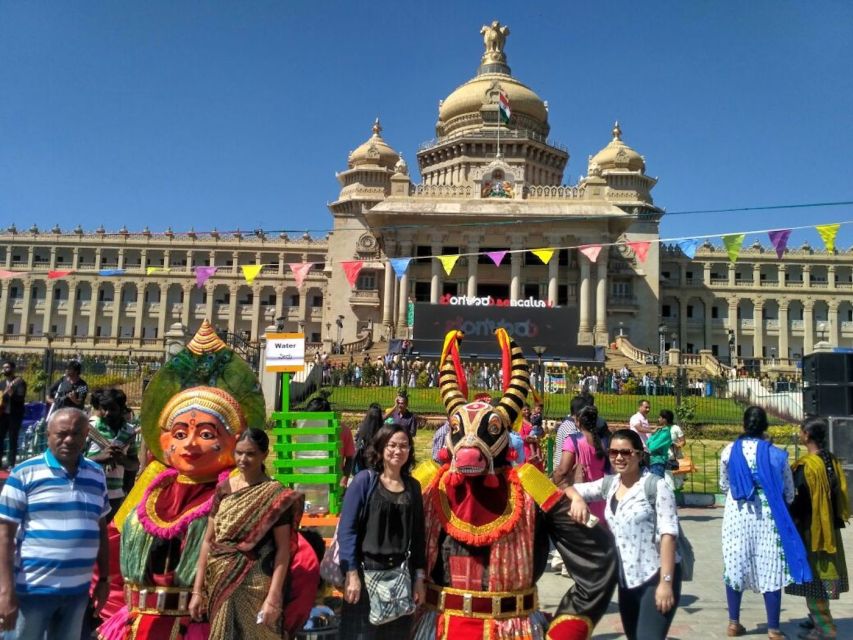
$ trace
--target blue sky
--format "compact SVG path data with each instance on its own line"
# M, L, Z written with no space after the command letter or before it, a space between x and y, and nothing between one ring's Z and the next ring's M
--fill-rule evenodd
M506 49L513 74L550 103L551 137L570 149L566 183L586 172L586 158L608 143L613 120L620 119L625 141L646 156L648 174L661 178L653 196L668 212L853 200L850 155L853 145L853 2L531 2L524 8L518 2L228 2L120 1L16 2L0 0L0 224L96 228L207 229L326 229L332 224L325 205L339 194L334 172L345 169L347 153L368 138L373 117L381 115L385 139L414 166L418 144L433 137L438 101L473 75L483 50L479 27L497 17L512 28ZM853 220L853 205L763 212L677 215L663 218L663 237L742 231ZM816 231L795 232L789 244L820 243ZM853 224L841 228L839 247L853 245Z

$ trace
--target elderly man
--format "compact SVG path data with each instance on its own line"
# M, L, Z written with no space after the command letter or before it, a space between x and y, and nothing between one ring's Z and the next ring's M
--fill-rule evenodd
M109 572L106 517L110 510L105 477L101 467L82 456L89 426L86 414L74 407L55 410L50 418L47 429L48 450L41 456L24 462L13 469L0 495L0 631L14 631L16 640L40 640L45 637L55 640L79 640L89 596L89 589L96 560L100 577L94 593L94 609L100 610L107 598Z
M410 411L408 407L408 394L402 389L396 397L395 406L386 416L386 421L389 420L396 424L402 424L414 439L418 427L417 420L417 416Z

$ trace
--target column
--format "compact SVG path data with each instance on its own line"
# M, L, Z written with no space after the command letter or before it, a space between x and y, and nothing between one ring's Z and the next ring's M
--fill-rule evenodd
M736 269L735 264L729 262L728 267L728 287L734 287L736 283Z
M191 314L191 301L192 285L188 283L182 284L183 298L181 321L185 328L189 329Z
M191 250L186 250L186 264L185 271L192 272L193 268L193 258L194 252Z
M140 253L140 269L142 273L147 273L148 261L148 253L147 249L142 249Z
M813 310L814 302L811 300L804 300L803 305L804 335L803 348L803 355L805 356L813 351L814 323Z
M28 255L27 260L28 268L31 272L34 262L34 245L33 247L32 245L28 247Z
M837 280L836 275L836 265L829 265L827 270L828 276L828 285L830 289L835 289Z
M803 286L807 289L811 286L811 265L805 264L802 269L802 274Z
M308 295L308 288L306 284L302 291L299 291L298 320L300 322L304 325L308 322L309 318L308 303L307 305ZM303 256L302 260L307 262L307 256Z
M670 348L677 349L682 353L686 352L687 335L688 331L687 318L687 308L689 300L688 296L685 295L679 299L679 325L677 333L677 344L672 344Z
M77 270L79 266L79 248L74 246L72 256L72 269Z
M390 261L385 263L384 270L383 312L382 322L384 327L389 328L393 326L394 298L394 292L395 278L393 269Z
M733 331L735 342L735 346L733 351L730 351L731 361L734 365L737 361L737 345L740 343L739 338L739 324L737 316L738 304L738 300L736 297L728 298L728 311L729 329Z
M437 258L433 257L431 260L431 278L430 301L433 304L437 304L441 295L443 266ZM431 252L433 256L441 255L443 244L439 241L433 240L431 247Z
M110 334L111 338L116 339L120 337L119 332L119 321L122 314L120 313L122 302L122 293L123 285L118 282L114 288L115 293L112 308L111 334Z
M839 330L838 313L839 303L834 300L828 301L829 343L834 347L839 347Z
M277 320L285 315L285 310L284 303L286 287L283 283L275 287L276 294L276 298L275 313L274 324Z
M761 287L760 272L761 266L760 263L753 263L753 287ZM761 356L756 356L759 357Z
M596 315L595 336L595 344L600 345L607 345L608 341L607 312L607 279L608 257L607 247L601 251L604 255L600 256L597 265Z
M763 312L764 306L763 300L759 300L754 301L753 310L753 357L759 358L763 358L764 334Z
M33 283L27 278L22 280L22 284L24 288L24 294L22 311L21 330L21 335L28 336L28 331L29 317Z
M510 255L511 261L510 299L514 301L521 299L521 269L524 256L520 243L514 241L511 245L512 252Z
M559 263L559 250L552 257L548 267L548 303L555 307L558 303L558 285Z
M396 324L398 329L397 336L406 336L407 318L407 308L409 292L408 273L408 269L411 268L411 262L407 269L399 279L397 285L397 320ZM411 242L404 241L399 244L399 256L410 256L412 247Z
M91 288L92 292L90 301L88 335L89 339L93 341L96 339L97 331L97 320L100 312L99 305L99 295L101 284L98 280L92 282Z
M712 334L713 321L712 314L713 300L703 299L704 316L703 339L703 348L710 350L713 341Z
M54 270L56 267L56 260L57 246L51 246L50 251L50 257L49 266L50 270Z
M118 248L117 269L123 269L125 261L125 255L124 248Z
M101 268L101 247L97 247L95 250L95 271L99 271Z
M588 258L583 254L578 252L578 261L580 269L579 304L580 312L578 342L580 344L591 344L590 328L590 263Z
M778 266L778 275L777 275L779 282L779 287L786 287L786 282L785 278L786 274L786 265L783 263Z
M789 339L790 329L788 317L789 303L787 300L779 300L779 336L778 340L779 348L779 357L785 360L789 359Z
M703 281L705 286L707 287L711 285L711 262L703 262Z
M285 253L281 251L278 255L278 268L277 273L280 278L284 278L285 272Z
M145 293L146 282L142 280L137 283L136 313L134 327L134 337L138 342L136 343L141 345L141 341L143 337L143 322L146 310Z
M239 252L235 251L232 254L232 274L238 274L240 269L239 264Z
M232 333L236 333L238 305L238 284L231 284L229 288L230 301L228 319L228 332Z
M251 340L254 342L258 341L261 321L260 302L261 302L260 297L261 289L260 285L255 284L252 288L253 293L252 304Z
M477 296L479 259L479 255L467 255L468 266L467 287L467 297L472 298ZM472 254L478 254L480 246L478 240L470 240L467 247L467 253Z
M9 280L2 280L0 283L0 330L4 335L6 332L6 327L7 313L9 302ZM8 251L7 256L11 255L11 251Z
M168 313L168 292L169 284L160 282L159 285L159 302L158 325L158 330L157 337L165 340L166 324Z
M76 316L77 283L75 279L71 278L67 281L69 294L68 296L64 335L72 337L74 336L74 323Z
M50 280L46 280L45 283L46 288L45 301L43 314L42 334L52 330L52 317L53 313L55 281Z

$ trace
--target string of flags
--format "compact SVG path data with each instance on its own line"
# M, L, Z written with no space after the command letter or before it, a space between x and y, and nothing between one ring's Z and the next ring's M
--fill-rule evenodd
M793 228L735 233L706 235L697 237L648 240L623 240L609 243L513 250L493 250L482 252L429 256L388 258L387 262L393 270L398 280L404 277L412 260L437 259L449 277L460 257L487 256L496 267L501 265L508 254L530 252L544 264L549 264L555 253L563 249L576 249L595 264L604 248L617 245L627 246L634 254L639 263L645 263L652 243L673 244L689 259L693 260L701 238L720 238L730 261L736 263L747 235L766 233L780 261L787 248L792 231L813 228L817 231L828 253L835 252L835 240L841 225L850 224L853 220L830 224L802 226ZM365 262L361 260L339 261L349 286L354 289ZM301 289L311 269L319 263L313 262L286 263L293 275L297 288ZM242 274L247 284L252 284L265 267L278 267L278 263L241 265ZM220 267L214 266L197 266L193 268L197 287L201 288L216 274ZM58 280L73 275L75 270L48 270L47 275L48 280ZM121 268L98 269L97 275L103 277L115 277L125 275L126 270ZM15 271L0 269L0 280L28 275L31 271ZM172 271L169 267L147 266L145 271L148 276Z

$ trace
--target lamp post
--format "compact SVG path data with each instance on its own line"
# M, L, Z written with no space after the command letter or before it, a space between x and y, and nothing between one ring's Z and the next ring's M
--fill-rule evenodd
M665 324L660 324L658 328L659 342L659 359L658 361L662 366L665 362L664 358L665 354L665 344L666 334L667 328Z
M543 356L547 350L547 346L538 345L533 346L533 352L537 355L538 361L539 393L544 396L544 381L543 360Z
M734 367L735 357L735 346L736 340L735 333L733 329L729 329L728 332L729 358L729 363L730 367Z
M52 342L56 336L55 332L49 331L44 334L44 336L47 342L47 347L45 353L45 362L46 384L42 392L42 400L45 400L47 391L52 382L52 378L54 369L54 353L52 347Z
M275 319L275 324L277 332L285 332L285 324L287 319L286 316L280 316Z
M344 316L340 314L336 320L337 331L336 344L336 348L338 354L342 353L342 333Z

